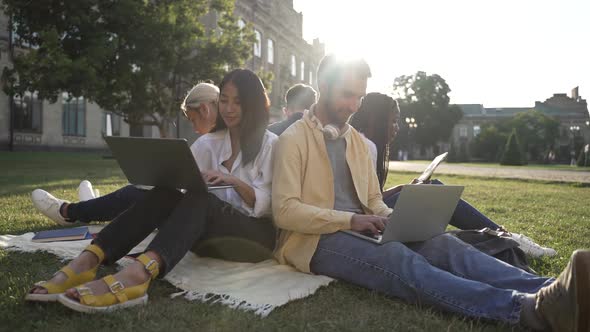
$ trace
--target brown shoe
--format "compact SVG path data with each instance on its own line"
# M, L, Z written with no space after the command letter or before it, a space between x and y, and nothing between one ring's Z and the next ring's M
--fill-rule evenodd
M570 261L565 269L560 275L555 282L548 286L541 289L536 295L536 310L545 320L547 325L551 327L552 331L567 332L590 332L590 250L577 250L572 255Z

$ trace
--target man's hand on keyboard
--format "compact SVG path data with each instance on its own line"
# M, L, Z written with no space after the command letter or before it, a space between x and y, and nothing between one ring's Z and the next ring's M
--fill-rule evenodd
M383 231L388 220L386 217L372 215L354 214L351 220L351 230L360 233L369 233L375 235L379 235Z

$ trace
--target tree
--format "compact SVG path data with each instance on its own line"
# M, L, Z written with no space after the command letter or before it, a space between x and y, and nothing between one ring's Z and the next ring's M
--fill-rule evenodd
M270 71L266 71L262 68L261 68L255 73L258 75L262 82L268 95L270 95L272 91L272 82L274 79L274 73Z
M580 167L590 166L590 144L583 147L582 147L578 156L576 164Z
M534 110L519 113L513 118L507 121L503 126L506 127L505 132L507 133L514 129L516 130L522 150L526 152L529 160L543 161L547 152L559 136L559 122L553 118L546 115L541 112Z
M239 29L233 16L233 0L196 0L150 1L125 0L113 1L88 0L68 1L37 1L32 6L29 0L5 0L2 8L10 18L19 44L28 48L15 56L13 69L5 68L3 73L4 91L10 95L21 95L26 91L37 91L40 98L55 102L61 91L66 91L73 97L84 96L88 101L95 102L102 108L120 115L130 124L157 125L162 136L167 136L170 123L176 118L181 100L188 89L198 81L208 79L219 81L227 68L240 66L250 56L254 39L252 28ZM217 29L207 30L202 22L205 15L217 14Z
M498 160L499 152L501 150L502 146L507 140L508 134L500 131L496 125L492 124L486 124L482 125L480 134L475 137L472 143L472 153L475 157L482 158L486 161L493 162Z
M424 72L420 71L415 74L410 76L405 75L398 77L394 80L393 89L394 95L399 98L401 114L401 119L410 118L414 118L418 125L415 131L416 142L424 146L433 146L440 141L448 141L454 126L462 118L462 112L457 106L449 104L450 100L448 93L451 91L445 80L440 76L436 74L432 75L428 75Z
M517 134L514 128L509 137L505 147L504 153L501 160L501 165L516 165L518 166L526 164L519 142Z

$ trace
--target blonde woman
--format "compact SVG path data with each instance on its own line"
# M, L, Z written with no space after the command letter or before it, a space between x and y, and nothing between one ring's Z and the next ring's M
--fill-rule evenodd
M39 189L34 190L32 194L32 202L37 210L58 224L66 226L79 222L87 223L93 221L110 221L126 210L136 202L143 198L147 191L132 185L128 185L102 197L95 198L90 182L83 180L78 189L80 202L72 203L55 197L46 191ZM186 118L190 121L196 133L202 135L209 133L215 126L218 110L219 87L209 83L199 83L189 90L181 105L181 109Z

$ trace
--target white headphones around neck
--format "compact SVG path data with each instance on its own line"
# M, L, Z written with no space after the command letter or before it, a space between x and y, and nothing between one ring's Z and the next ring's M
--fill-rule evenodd
M339 138L342 134L339 128L336 126L332 124L328 124L322 128L322 132L323 132L325 138L331 140L335 140Z
M338 139L339 138L345 134L348 130L350 125L346 125L344 130L342 130L337 126L333 124L328 124L324 126L323 127L321 123L319 120L315 115L313 111L309 111L311 112L311 117L312 121L316 123L321 129L324 135L325 139L334 140Z

